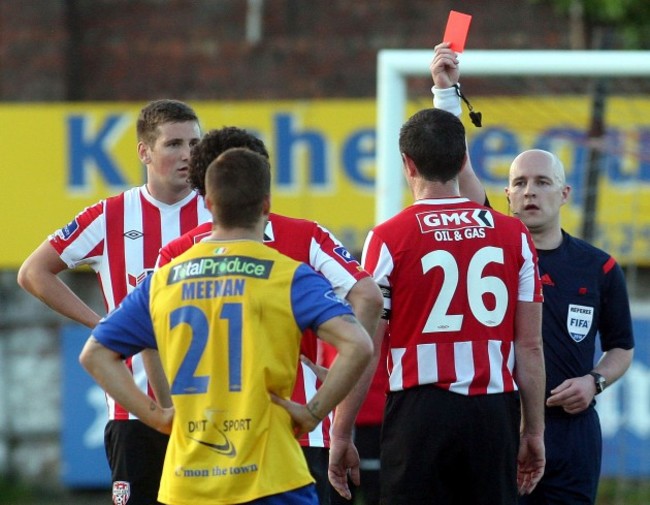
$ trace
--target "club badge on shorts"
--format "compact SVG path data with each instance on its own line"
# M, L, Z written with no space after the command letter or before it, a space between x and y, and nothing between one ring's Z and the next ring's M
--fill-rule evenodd
M126 481L113 481L112 493L113 505L126 505L130 497L130 483Z
M581 342L586 337L590 330L593 322L594 308L592 307L582 305L570 304L568 308L567 319L567 329L572 338L576 342Z

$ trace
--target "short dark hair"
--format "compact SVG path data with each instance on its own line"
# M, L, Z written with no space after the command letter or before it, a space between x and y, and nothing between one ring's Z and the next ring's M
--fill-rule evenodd
M264 144L261 140L244 129L230 126L219 129L214 129L205 134L199 142L192 147L191 155L189 165L188 179L191 185L200 194L204 197L206 192L205 183L205 177L208 166L220 155L228 149L237 147L246 148L263 156L268 159L269 155Z
M431 108L422 110L416 113L407 120L400 129L399 140L400 152L405 154L413 160L420 174L424 179L432 181L447 182L456 177L461 170L466 158L466 149L465 130L461 121L451 113L438 109Z
M263 211L264 200L270 196L270 165L267 158L246 148L231 148L219 155L208 167L206 173L206 191L212 203L213 220L226 228L252 228L258 221Z
M138 140L150 146L154 145L160 133L158 127L165 123L175 123L191 121L199 122L198 117L193 109L188 105L182 101L170 99L161 99L150 102L141 110L137 122L136 128Z

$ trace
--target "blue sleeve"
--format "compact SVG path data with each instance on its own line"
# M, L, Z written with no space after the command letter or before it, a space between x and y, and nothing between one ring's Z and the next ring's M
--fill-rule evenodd
M634 341L630 308L624 273L617 262L612 269L605 274L605 280L601 297L601 312L599 324L599 330L602 350L607 351L614 348L619 348L628 350L634 348Z
M157 348L149 306L151 280L154 275L150 275L122 301L120 305L100 321L93 331L92 334L101 344L125 357L131 356L146 348Z
M291 300L295 319L302 331L309 328L315 331L321 324L334 317L347 314L354 315L347 302L337 297L333 290L332 285L322 276L305 264L301 264L295 272L291 289Z

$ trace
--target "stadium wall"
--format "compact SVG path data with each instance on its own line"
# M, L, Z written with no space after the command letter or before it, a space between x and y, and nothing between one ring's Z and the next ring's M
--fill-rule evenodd
M430 48L442 37L449 9L458 8L451 0L329 0L323 3L300 0L264 0L257 2L242 0L3 0L0 4L0 101L145 100L166 96L184 99L241 99L354 98L375 96L376 54L380 48ZM568 20L541 3L516 0L464 0L461 10L474 15L467 48L514 49L569 48ZM258 17L254 16L255 3L262 5Z

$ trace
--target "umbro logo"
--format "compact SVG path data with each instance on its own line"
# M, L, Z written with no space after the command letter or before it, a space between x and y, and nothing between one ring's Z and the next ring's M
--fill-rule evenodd
M134 240L135 240L142 237L143 233L138 230L130 230L126 232L125 231L124 236L129 239Z

